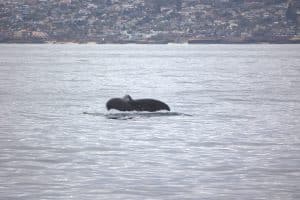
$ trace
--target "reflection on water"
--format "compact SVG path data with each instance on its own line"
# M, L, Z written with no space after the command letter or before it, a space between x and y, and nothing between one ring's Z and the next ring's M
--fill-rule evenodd
M0 199L165 199L244 199L282 199L289 200L300 199L300 101L300 66L299 45L12 45L1 45L0 54ZM143 113L135 112L106 112L105 105L108 99L130 93L135 98L156 98L168 103L174 112Z

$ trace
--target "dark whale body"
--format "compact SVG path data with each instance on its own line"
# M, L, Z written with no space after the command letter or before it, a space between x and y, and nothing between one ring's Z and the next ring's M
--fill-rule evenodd
M109 100L106 104L106 106L107 110L114 109L121 111L146 111L153 112L161 110L165 110L170 111L170 109L168 105L158 100L152 99L135 99L137 100L132 99L129 95L126 95L122 98L113 98Z

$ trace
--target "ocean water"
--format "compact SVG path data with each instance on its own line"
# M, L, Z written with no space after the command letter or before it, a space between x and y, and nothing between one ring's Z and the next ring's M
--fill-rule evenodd
M300 45L270 45L266 44L252 45L82 45L68 44L58 45L46 44L40 45L0 44L0 199L45 200L52 199L59 200L74 199L83 200L108 199L153 200L157 199L254 200L300 199ZM154 98L166 102L171 108L171 113L130 113L108 112L105 108L106 101L113 97L121 97L128 93L134 98Z

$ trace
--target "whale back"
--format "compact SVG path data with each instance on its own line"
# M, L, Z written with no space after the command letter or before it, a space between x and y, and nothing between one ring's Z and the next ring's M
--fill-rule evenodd
M122 98L113 98L109 100L106 104L106 106L107 110L114 109L121 111L144 111L153 112L163 110L171 111L168 105L158 100L152 99L135 99L137 100L132 99L129 95L126 95Z
M134 109L131 104L128 103L130 102L123 100L125 99L117 98L113 98L109 100L106 104L106 106L107 110L114 109L121 111L133 111Z
M130 102L130 104L136 109L134 110L141 111L146 111L153 112L161 110L165 110L170 111L170 109L168 105L163 102L159 101L160 100L150 99L138 99Z

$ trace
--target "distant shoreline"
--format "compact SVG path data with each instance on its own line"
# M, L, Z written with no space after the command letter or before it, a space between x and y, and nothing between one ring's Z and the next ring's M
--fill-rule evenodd
M85 42L71 41L17 41L13 40L15 41L0 41L0 44L79 44L77 45L84 44L100 44L98 45L105 44L150 44L155 45L155 44L159 45L166 44L166 45L171 44L188 44L192 45L203 44L300 44L300 40L279 41L235 41L237 42L229 41L224 41L204 40L205 41L199 40L192 40L185 42L181 42L165 41L161 42L155 41L130 41L110 42L101 42L89 41Z
M257 40L253 39L245 40L233 40L211 39L193 39L181 42L177 42L170 40L161 40L157 41L147 40L132 40L110 41L100 41L102 42L96 41L61 41L33 40L8 40L0 41L0 44L193 44L191 45L198 44L300 44L300 37L296 37L288 40L262 40L264 39Z

